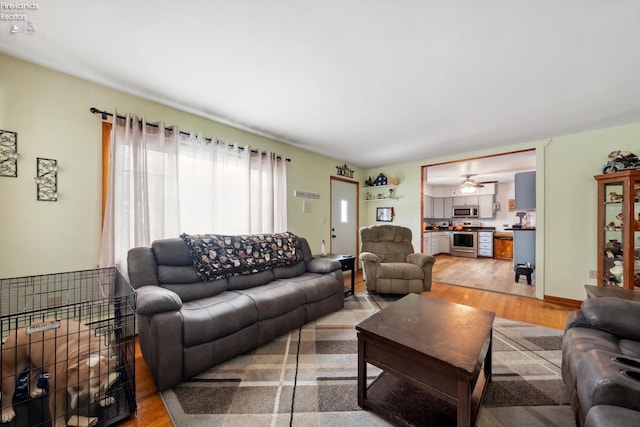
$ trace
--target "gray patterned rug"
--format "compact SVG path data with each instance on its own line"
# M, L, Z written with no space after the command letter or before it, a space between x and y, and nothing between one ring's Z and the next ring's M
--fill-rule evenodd
M387 422L369 411L362 411L357 404L357 342L355 325L389 303L379 296L361 294L345 298L345 308L289 333L249 353L234 358L161 394L175 426L291 426L389 426ZM493 357L493 374L476 425L480 427L505 426L574 426L560 373L560 352L562 331L496 317L494 324ZM381 371L369 366L370 382ZM446 425L454 419L431 424Z

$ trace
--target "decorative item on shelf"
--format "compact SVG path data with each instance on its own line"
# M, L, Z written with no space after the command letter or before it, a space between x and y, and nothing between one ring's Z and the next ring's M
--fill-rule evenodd
M610 192L609 195L609 202L612 203L619 203L623 201L623 195L615 192Z
M354 173L354 169L349 168L347 164L343 164L345 165L338 165L336 166L337 170L337 174L338 176L342 176L350 178L353 178Z
M389 188L388 193L389 191L389 193L388 197L391 198L393 198L394 189L393 188Z
M611 152L608 156L608 161L602 168L602 173L605 174L618 172L623 170L636 169L640 169L640 161L637 155L629 151L616 150Z
M384 174L380 173L377 178L373 181L373 186L384 186L388 184L387 178Z
M37 200L42 201L58 201L57 184L57 172L58 170L57 161L53 159L41 158L37 158L37 176L35 180L37 187Z
M7 177L17 177L17 160L18 156L17 147L17 132L0 130L0 176Z

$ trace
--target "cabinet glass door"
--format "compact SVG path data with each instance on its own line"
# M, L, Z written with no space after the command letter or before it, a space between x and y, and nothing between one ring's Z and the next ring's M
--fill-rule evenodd
M624 259L623 242L624 235L623 230L624 225L623 218L624 214L623 193L623 185L620 183L605 184L605 194L607 195L605 200L604 231L604 270L603 285L608 286L623 286Z

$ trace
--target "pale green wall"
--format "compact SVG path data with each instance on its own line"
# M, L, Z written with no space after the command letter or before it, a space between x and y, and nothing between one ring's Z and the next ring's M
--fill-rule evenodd
M178 124L184 130L200 130L205 135L275 151L293 159L288 165L288 230L308 238L313 249L319 250L321 240L330 241L329 224L323 224L323 217L329 217L329 176L337 174L335 166L344 162L323 156L133 96L44 68L4 55L0 55L0 129L18 132L18 178L0 177L0 278L96 268L98 258L101 228L101 124L99 118L89 113L89 107L124 112L133 112L154 121L164 121L167 125ZM36 157L46 157L59 160L59 202L41 202L36 200L34 180ZM294 189L320 193L321 198L313 201L313 213L302 213L302 199L293 197ZM362 181L362 170L351 166L356 170L354 180Z
M100 121L87 111L92 106L103 109L135 112L152 120L162 120L169 124L178 123L184 130L200 130L206 135L273 150L293 159L288 168L288 214L290 231L307 237L313 249L319 248L321 240L330 241L329 225L323 223L323 217L329 217L329 176L336 174L335 166L344 162L322 156L92 83L30 64L8 56L0 55L0 129L19 132L19 178L0 178L0 278L94 268L97 264L100 234L101 185ZM640 154L640 123L487 150L388 166L366 171L350 165L356 171L353 179L362 183L368 175L376 176L380 172L400 179L397 203L379 202L361 203L360 226L374 223L375 207L382 204L395 206L395 223L413 228L415 248L420 248L420 194L421 166L429 164L527 148L537 148L538 159L537 268L545 274L538 279L544 287L544 295L573 299L584 299L583 285L596 282L588 277L588 270L596 269L596 186L593 176L598 174L610 150L623 149ZM34 178L36 156L58 159L60 200L54 203L36 201ZM320 193L322 198L313 201L313 213L302 214L302 199L293 197L294 189Z
M414 234L413 243L416 248L421 248L420 188L421 178L421 166L431 164L523 149L535 148L537 155L537 212L536 217L537 239L536 254L538 275L543 271L543 277L538 276L537 297L550 296L578 300L585 299L584 284L596 284L596 279L589 279L589 270L596 270L596 194L597 188L594 176L600 173L609 153L615 150L628 150L640 155L640 123L557 137L547 140L500 147L494 149L464 153L453 156L426 159L365 171L369 175L376 176L381 171L387 176L400 176L400 184L398 190L399 200L393 203L377 202L393 205L397 216L393 223L410 227ZM363 225L375 223L375 203L365 204Z

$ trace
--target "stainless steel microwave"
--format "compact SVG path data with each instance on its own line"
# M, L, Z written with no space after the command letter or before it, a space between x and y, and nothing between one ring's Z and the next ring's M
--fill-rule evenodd
M452 217L457 218L475 218L479 216L479 207L476 205L465 205L463 206L454 206L453 208Z

